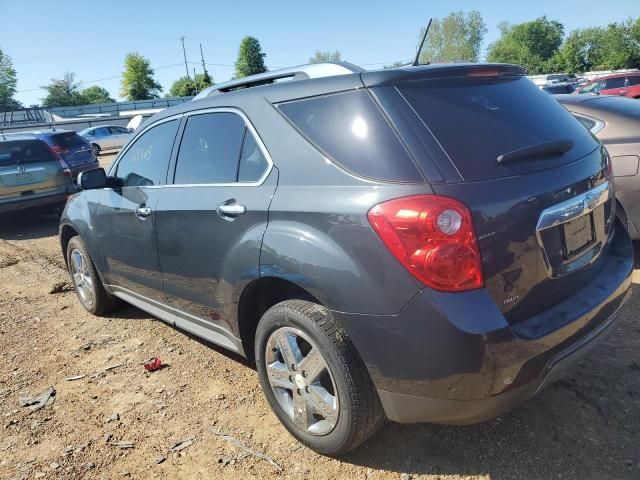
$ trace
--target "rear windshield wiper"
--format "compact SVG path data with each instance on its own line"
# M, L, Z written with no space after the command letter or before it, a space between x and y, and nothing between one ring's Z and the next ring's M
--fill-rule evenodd
M537 144L525 147L503 154L497 157L497 162L502 164L529 159L533 157L550 156L558 156L570 150L574 145L574 141L567 139L561 140Z

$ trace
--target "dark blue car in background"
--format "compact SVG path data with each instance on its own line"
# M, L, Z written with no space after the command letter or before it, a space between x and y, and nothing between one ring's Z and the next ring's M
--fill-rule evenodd
M59 158L59 159L67 165L74 179L80 172L96 168L98 167L98 161L92 150L90 143L74 131L64 130L51 130L49 131L38 131L23 133L20 134L21 136L30 135L37 139L44 141Z

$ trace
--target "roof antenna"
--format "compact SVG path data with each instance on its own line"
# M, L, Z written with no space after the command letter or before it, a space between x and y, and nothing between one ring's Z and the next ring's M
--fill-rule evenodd
M430 18L423 36L419 47L417 51L416 56L413 63L412 62L412 66L416 66L420 65L419 58L432 23L433 18ZM428 61L425 65L429 65Z

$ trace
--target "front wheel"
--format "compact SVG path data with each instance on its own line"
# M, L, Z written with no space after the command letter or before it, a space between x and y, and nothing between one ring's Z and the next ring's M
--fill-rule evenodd
M94 154L97 158L99 156L101 152L101 148L99 145L95 144L91 144L91 147Z
M280 303L269 309L262 318L257 328L255 349L257 370L264 393L272 409L289 432L303 444L320 453L333 456L342 455L354 449L376 432L385 419L379 399L368 372L350 340L324 307L307 301L293 300Z
M95 315L99 315L109 312L119 305L119 300L107 293L102 283L84 243L80 236L74 236L69 242L67 248L67 264L72 281L79 300L83 307L89 312Z

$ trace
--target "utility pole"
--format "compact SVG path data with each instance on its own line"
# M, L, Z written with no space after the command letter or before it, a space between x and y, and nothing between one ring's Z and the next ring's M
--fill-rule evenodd
M194 81L195 90L196 96L198 93L198 88L196 78L196 71L195 67L193 67Z
M203 72L207 73L206 72L205 60L203 54L202 44L200 43L201 60L202 60Z
M185 36L183 36L181 37L183 52L185 65L186 75L188 79L190 79L188 67L187 63L186 52L184 42Z

